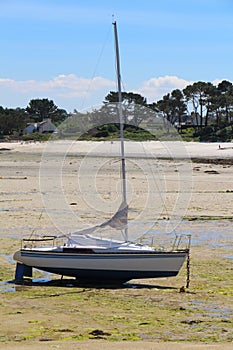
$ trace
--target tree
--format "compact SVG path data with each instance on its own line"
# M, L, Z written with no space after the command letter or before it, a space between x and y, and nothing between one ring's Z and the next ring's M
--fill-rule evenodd
M200 81L199 82L195 82L194 84L187 86L184 90L183 88L183 92L186 98L187 103L191 102L193 107L196 118L196 124L202 128L204 124L203 122L204 120L204 109L206 112L205 121L205 125L207 125L208 115L209 115L211 99L210 98L214 91L214 88L212 84L208 82L208 83Z
M126 124L130 122L132 124L138 127L146 117L146 108L139 108L139 106L147 107L147 99L139 94L131 92L122 92L122 100L124 115L124 119ZM110 92L105 98L104 102L105 106L107 104L116 103L119 101L118 92L110 91Z
M207 83L207 84L205 87L205 100L204 102L206 110L205 120L204 124L206 128L207 127L209 122L210 115L214 116L213 115L214 112L215 113L216 105L216 104L218 101L218 92L216 86L215 86L211 83Z
M172 102L171 100L172 113L178 122L180 126L182 121L182 115L183 117L186 113L187 109L186 105L184 101L184 97L182 91L178 90L180 89L176 89L172 91L171 96Z
M232 117L233 103L233 86L231 82L224 80L220 83L219 83L217 88L219 93L219 97L218 102L219 106L224 110L225 114L226 121L231 122Z
M157 101L156 105L159 111L162 112L164 119L165 119L170 123L174 122L173 121L172 117L171 100L170 93L164 95L162 99L158 101Z
M58 109L58 108L54 103L52 100L44 99L32 99L29 103L26 109L26 111L30 117L31 118L36 121L39 122L43 121L45 119L49 118L54 122L60 122L64 120L67 116L67 112L63 109Z
M145 106L147 105L147 101L145 97L144 97L139 94L131 92L122 92L122 100L123 104L128 104L135 103L139 105L143 105ZM109 91L111 92L105 97L105 99L104 103L118 102L118 92L113 91Z
M173 124L177 122L180 127L182 121L182 117L186 112L187 107L184 101L184 97L182 93L183 92L178 89L176 89L169 93L163 96L162 100L159 100L156 105L160 112L162 112L165 119L165 122L167 126L168 131L169 129L169 124Z
M10 108L11 109L0 107L0 133L3 135L10 135L14 133L14 132L18 132L18 133L24 129L26 125L27 121L27 116L24 109L18 108L14 109Z

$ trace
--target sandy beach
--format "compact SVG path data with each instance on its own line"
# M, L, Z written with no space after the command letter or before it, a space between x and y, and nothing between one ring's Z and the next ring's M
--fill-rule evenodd
M120 164L118 160L119 152L119 142L87 142L30 143L0 143L1 169L1 181L2 195L7 197L2 201L3 219L7 224L4 229L11 227L20 228L30 234L30 229L35 228L35 223L40 217L40 223L36 222L36 228L57 229L65 232L74 230L74 227L86 227L90 225L101 223L104 218L108 219L118 208L121 200L120 193ZM126 142L126 154L129 160L127 165L128 173L128 190L129 204L132 209L130 213L130 220L151 220L165 218L170 218L167 230L172 229L172 224L177 225L182 217L220 217L224 218L233 216L232 202L233 198L232 169L233 144L197 143L172 143L150 142L140 143ZM63 216L59 215L59 210L63 212ZM111 160L110 154L115 155Z
M57 276L52 276L56 283L43 285L29 282L24 285L16 286L7 282L14 278L15 263L12 259L13 252L19 248L22 237L33 233L60 233L97 224L109 218L117 209L120 203L119 163L117 159L119 142L83 142L64 142L51 145L47 143L0 143L1 224L0 235L2 246L0 257L1 326L0 333L0 349L50 349L54 348L85 349L213 349L230 349L233 345L233 310L232 305L233 287L232 272L233 266L232 249L233 189L233 143L186 143L182 144L154 142L136 143L126 141L126 153L129 159L127 166L129 171L128 182L130 211L129 216L132 234L136 238L147 231L159 231L158 240L164 244L169 244L173 238L171 230L192 235L191 265L192 269L190 290L180 294L180 287L185 285L186 273L185 266L177 277L168 279L133 281L123 288L92 288L74 285L71 280L61 285ZM36 271L35 278L49 277Z
M174 146L174 144L181 143L185 149L184 152L188 155L193 158L232 158L233 152L233 143L229 142L230 143L212 143L204 142L206 143L190 142L173 142ZM8 149L15 152L40 153L40 154L44 151L47 146L47 142L39 142L21 141L15 142L0 142L0 149ZM105 145L105 153L110 151L109 148L109 144L114 144L114 142L104 141L97 142L87 141L80 141L76 142L68 141L58 141L56 144L56 152L59 152L59 144L61 149L62 145L66 144L70 149L70 151L83 153L84 154L90 151L90 149L98 147L98 145L103 144ZM150 152L154 152L155 156L159 157L165 155L166 144L172 143L172 142L150 141L146 142L140 142L140 144L143 144ZM139 149L133 141L126 141L126 147L129 147L135 151ZM69 147L72 145L72 148Z

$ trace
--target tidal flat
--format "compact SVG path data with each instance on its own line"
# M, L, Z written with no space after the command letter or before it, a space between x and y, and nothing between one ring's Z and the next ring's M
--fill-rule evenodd
M230 349L233 345L233 268L232 249L233 187L231 182L233 170L233 164L221 164L193 163L192 192L184 220L179 224L177 231L192 235L190 287L181 288L186 285L186 268L185 264L177 277L159 279L133 280L121 286L99 285L79 285L75 280L66 278L62 280L57 275L50 275L35 271L33 280L26 280L21 284L14 284L15 263L12 259L13 254L20 246L22 236L31 234L33 230L52 233L54 229L54 218L43 211L43 203L40 192L38 175L41 153L27 153L18 151L0 153L1 161L0 172L1 194L1 219L0 236L1 242L0 265L0 313L1 317L0 338L0 349L38 349L42 347L46 349L56 348L83 349L132 349L161 349L169 344L169 349L216 349L220 348ZM79 203L72 189L72 184L78 168L74 158L70 157L63 179L68 186L67 197L68 203L76 203L72 210L78 210ZM161 166L167 178L168 188L172 201L176 191L175 184L177 176L169 160L162 160ZM82 207L84 220L89 219L86 208ZM135 198L135 209L140 210L140 200ZM139 181L136 168L132 180ZM169 203L167 209L167 217L169 213Z
M121 286L88 286L78 285L75 280L69 279L61 280L55 276L47 282L40 279L45 276L37 272L33 281L26 281L22 284L6 283L11 280L14 273L14 266L2 257L0 270L1 276L1 300L0 304L1 318L0 344L28 344L35 340L42 343L62 342L95 340L97 345L99 339L111 342L139 341L164 342L196 342L205 344L226 343L233 343L233 313L232 300L233 294L232 271L232 260L225 257L229 250L221 247L216 254L216 248L196 246L192 248L191 259L191 278L190 287L183 292L181 287L185 285L186 275L185 266L178 277L166 279L132 281ZM9 243L11 247L8 252L16 246Z

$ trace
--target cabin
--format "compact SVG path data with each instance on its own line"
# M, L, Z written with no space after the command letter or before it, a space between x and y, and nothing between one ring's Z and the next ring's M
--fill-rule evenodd
M24 130L24 133L32 133L36 132L43 133L51 133L56 132L57 128L56 127L51 121L51 119L47 118L48 119L44 119L42 122L36 123L29 123Z
M47 118L48 119L44 119L42 122L38 123L38 127L37 125L38 131L40 133L52 133L56 131L56 127L51 121L51 119Z
M29 125L28 123L26 127L23 131L24 135L26 133L32 133L36 131L37 129L37 123L30 123Z

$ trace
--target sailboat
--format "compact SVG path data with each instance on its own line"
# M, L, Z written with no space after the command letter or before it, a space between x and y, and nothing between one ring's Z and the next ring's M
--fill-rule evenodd
M118 110L120 129L121 161L122 202L118 210L111 219L100 225L75 232L65 235L65 242L56 245L57 240L57 236L51 237L33 238L23 240L22 247L14 254L14 258L17 262L16 275L16 279L20 279L26 276L32 276L32 269L35 268L44 271L64 276L74 277L78 280L97 281L101 282L105 281L124 282L134 279L167 277L176 276L180 270L189 253L189 246L182 248L174 245L171 250L166 250L142 244L129 241L128 232L128 211L126 181L126 168L124 144L124 125L123 120L120 63L118 42L117 23L113 21L117 74L118 96ZM107 239L95 236L95 232L101 229L108 230L115 228L124 232L122 240Z

